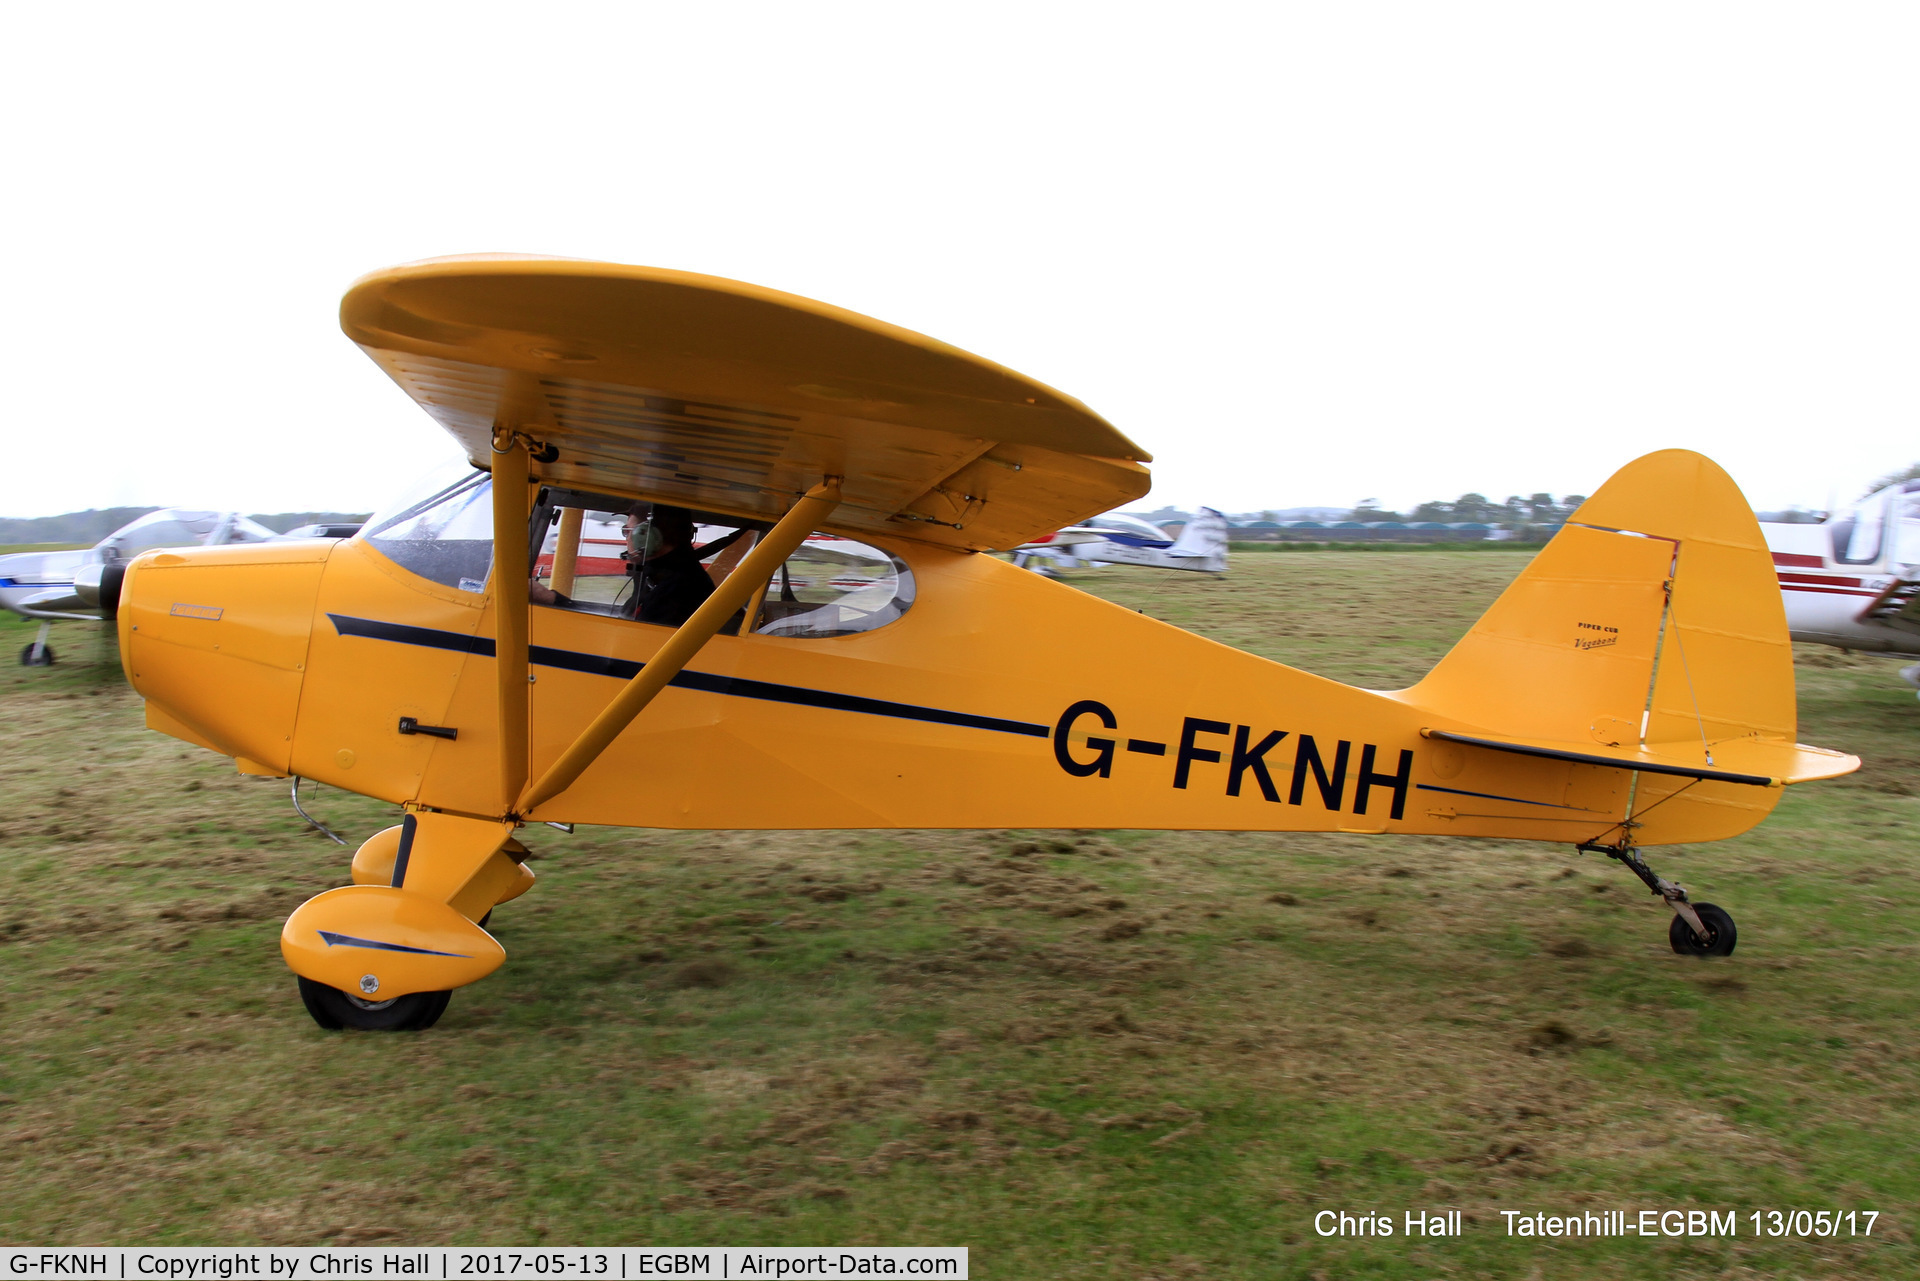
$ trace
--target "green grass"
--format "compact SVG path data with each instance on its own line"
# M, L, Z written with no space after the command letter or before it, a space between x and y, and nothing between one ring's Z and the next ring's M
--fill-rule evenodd
M1791 791L1768 823L1735 842L1655 854L1655 866L1739 918L1740 951L1722 962L1685 961L1667 950L1664 915L1618 867L1559 848L1502 842L1192 833L691 833L533 829L541 883L494 918L510 964L456 997L440 1027L415 1037L320 1033L303 1014L276 950L278 921L305 896L344 880L347 852L303 830L278 783L239 778L224 761L146 731L101 628L57 627L58 667L0 669L0 843L0 1237L20 1243L964 1243L979 1277L1910 1277L1920 1273L1911 1217L1920 1197L1920 841L1920 709L1887 658L1801 653L1802 738L1865 755L1860 775ZM1415 680L1526 561L1525 551L1246 557L1227 578L1110 568L1067 581L1242 647L1373 688ZM1704 1208L1750 1209L1839 1206L1883 1211L1872 1242L1509 1240L1497 1211ZM1316 1238L1315 1211L1464 1210L1466 1236L1437 1242ZM357 839L394 820L389 808L326 790L310 806ZM33 629L8 621L13 652Z

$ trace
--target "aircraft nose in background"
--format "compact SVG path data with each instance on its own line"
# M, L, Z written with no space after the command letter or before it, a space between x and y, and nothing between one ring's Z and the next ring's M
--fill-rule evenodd
M243 772L286 775L320 581L334 543L267 543L152 551L129 564L118 616L122 661L129 682L148 702L148 726L237 759Z

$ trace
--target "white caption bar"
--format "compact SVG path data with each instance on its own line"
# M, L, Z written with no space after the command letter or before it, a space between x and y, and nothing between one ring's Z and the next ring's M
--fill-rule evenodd
M325 1249L242 1247L8 1249L0 1252L0 1279L104 1278L108 1281L497 1281L502 1278L565 1281L640 1281L651 1278L673 1278L679 1281L784 1281L795 1278L936 1278L942 1281L966 1281L969 1251L963 1247L548 1247L539 1249L384 1246Z

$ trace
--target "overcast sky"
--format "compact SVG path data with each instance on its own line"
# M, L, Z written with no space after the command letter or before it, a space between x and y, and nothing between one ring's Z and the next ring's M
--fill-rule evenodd
M1762 508L1850 498L1876 475L1920 459L1920 75L1920 10L1910 5L1469 4L1115 5L569 5L18 6L7 9L4 102L8 471L0 516L136 503L275 510L371 508L452 449L445 436L338 332L337 299L363 271L424 256L494 250L592 257L729 276L826 300L965 347L1076 395L1153 452L1157 502L1241 510L1375 498L1392 507L1463 492L1591 492L1615 466L1657 447L1695 447L1722 462Z

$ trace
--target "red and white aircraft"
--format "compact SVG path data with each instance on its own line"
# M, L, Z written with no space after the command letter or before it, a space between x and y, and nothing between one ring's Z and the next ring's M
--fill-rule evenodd
M1920 480L1906 480L1886 487L1833 514L1821 524L1762 524L1780 581L1792 639L1848 649L1920 655ZM1920 662L1901 670L1902 678L1920 688Z

